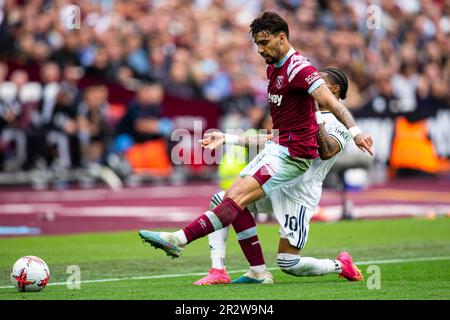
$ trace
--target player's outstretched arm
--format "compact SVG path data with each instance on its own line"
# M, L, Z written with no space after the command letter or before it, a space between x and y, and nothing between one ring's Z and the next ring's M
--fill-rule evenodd
M215 132L205 133L203 139L199 140L199 143L206 149L212 150L224 144L233 144L241 146L249 147L250 146L261 145L272 138L272 134L252 136L241 135L225 134L219 131L213 131Z
M350 112L341 102L339 102L330 90L325 84L320 84L316 89L311 92L311 94L318 104L324 107L334 114L334 115L340 122L344 124L349 131L353 138L355 143L363 152L368 151L370 155L374 156L373 155L372 147L373 143L372 136L363 134L357 125Z

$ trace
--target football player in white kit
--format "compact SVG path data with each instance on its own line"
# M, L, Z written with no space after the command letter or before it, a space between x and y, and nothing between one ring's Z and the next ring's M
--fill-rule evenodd
M246 207L253 213L273 213L279 223L279 230L280 238L277 262L282 271L295 276L316 276L336 273L350 281L362 281L362 275L358 268L353 264L350 254L346 252L341 252L336 259L321 259L300 256L300 252L306 244L308 238L309 222L317 207L321 197L323 181L333 165L338 155L344 148L347 142L352 139L350 134L344 125L338 121L332 113L324 111L317 111L316 116L319 127L318 137L320 158L316 158L309 169L301 176ZM208 235L211 251L212 267L206 276L194 283L200 285L222 284L231 282L225 267L225 249L229 226ZM320 72L329 88L337 98L345 99L348 86L347 77L340 71L333 68L325 68ZM248 272L231 283L273 283L271 274L266 270L266 277L254 276L251 268ZM218 192L211 199L211 208L218 206L225 192ZM237 234L238 239L252 236L257 233L256 230L242 232ZM216 139L220 142L222 133L214 133Z

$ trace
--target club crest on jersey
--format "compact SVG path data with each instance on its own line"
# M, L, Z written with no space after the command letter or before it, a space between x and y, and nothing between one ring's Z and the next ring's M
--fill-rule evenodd
M284 77L281 75L280 75L276 77L276 80L275 85L277 89L281 89L281 88L283 85Z

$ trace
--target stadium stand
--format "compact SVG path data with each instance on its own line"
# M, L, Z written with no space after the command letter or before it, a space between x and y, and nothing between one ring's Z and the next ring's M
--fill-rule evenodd
M77 1L81 17L71 16L71 2L63 0L53 1L2 1L0 5L0 184L32 184L37 187L52 184L62 186L71 181L89 185L100 179L112 184L132 174L141 175L144 171L147 178L196 177L216 177L203 162L184 166L174 166L169 160L174 143L170 138L172 129L187 128L193 132L195 121L201 121L203 131L209 128L223 128L230 123L245 130L251 128L255 115L263 115L267 109L265 65L257 55L248 32L248 25L254 17L264 10L274 10L284 16L291 27L291 42L318 67L334 66L346 72L350 80L349 94L345 102L353 112L363 130L374 136L376 154L372 169L396 175L403 169L437 174L448 171L450 152L450 58L450 3L443 0L378 1L350 0L335 1L315 0L291 1L223 0L167 1L83 0ZM151 132L143 142L130 135L124 137L120 127L143 88L153 84L161 85L163 97L158 111L148 113L153 120L140 123L141 130ZM403 150L419 143L426 149L427 162L404 158ZM421 142L405 140L402 131L421 126ZM147 160L136 157L128 148L146 148L152 156ZM348 148L345 152L354 155L355 150ZM86 99L101 100L90 104Z

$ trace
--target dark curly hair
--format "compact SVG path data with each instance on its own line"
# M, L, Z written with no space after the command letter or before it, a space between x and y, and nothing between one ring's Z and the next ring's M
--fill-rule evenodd
M250 32L253 38L255 38L256 34L263 31L269 32L271 34L277 35L282 32L285 33L287 38L289 39L289 30L288 25L285 20L282 19L277 13L273 12L265 12L259 16L255 19L253 21L250 25Z
M341 71L337 69L329 67L319 70L322 72L326 73L329 77L332 83L335 84L339 85L339 98L344 100L346 97L347 92L348 88L348 80L346 75Z

